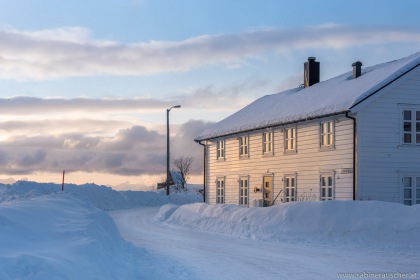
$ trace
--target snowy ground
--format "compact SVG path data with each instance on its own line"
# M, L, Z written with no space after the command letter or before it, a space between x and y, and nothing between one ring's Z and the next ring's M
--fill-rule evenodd
M195 204L178 207L168 205L161 208L144 208L116 211L112 215L124 238L154 254L165 256L188 266L191 271L190 279L337 279L337 273L389 273L400 272L415 273L419 270L420 258L420 207L408 207L401 205L376 202L344 202L308 203L303 202L266 209L249 209L231 205L213 206L202 204ZM317 226L317 220L311 220L316 211L315 217L337 218L328 222ZM398 214L406 214L411 222L398 218ZM363 211L368 211L363 219L360 215ZM387 217L391 210L397 212ZM338 219L342 215L342 222ZM347 220L353 216L354 220ZM392 229L387 228L392 224Z
M13 185L0 185L0 279L271 279L338 279L337 273L354 273L353 278L374 279L387 277L395 279L414 279L420 275L420 207L370 201L364 202L315 202L291 203L269 208L250 209L231 205L210 206L202 203L194 203L202 198L193 191L166 197L163 193L141 192L116 192L109 188L93 185L69 186L61 193L59 185L19 182ZM365 273L381 273L376 278Z

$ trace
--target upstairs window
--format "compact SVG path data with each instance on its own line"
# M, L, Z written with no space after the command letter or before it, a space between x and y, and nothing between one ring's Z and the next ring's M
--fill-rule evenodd
M420 110L412 109L404 109L402 112L403 118L403 122L402 126L403 130L402 140L404 144L420 144Z
M273 132L271 131L267 131L263 133L263 154L269 154L273 153Z
M296 128L287 128L286 130L285 128L284 136L285 138L284 143L285 147L284 147L286 152L295 151L296 151Z
M240 157L243 157L248 156L249 151L248 144L248 136L243 136L239 138L239 153Z
M326 122L322 122L320 125L320 142L321 148L329 147L333 147L334 143L334 122L332 121L328 121Z
M225 157L225 140L221 140L217 141L217 159L224 159Z

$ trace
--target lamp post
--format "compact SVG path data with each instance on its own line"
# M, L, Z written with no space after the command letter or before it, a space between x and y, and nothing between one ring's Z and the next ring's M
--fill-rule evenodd
M169 181L170 173L169 175L170 155L170 146L169 123L169 113L172 108L179 108L182 106L178 105L174 105L176 106L173 106L168 109L167 110L167 168L166 187L166 193L168 196L170 192L169 191L170 186L169 185Z

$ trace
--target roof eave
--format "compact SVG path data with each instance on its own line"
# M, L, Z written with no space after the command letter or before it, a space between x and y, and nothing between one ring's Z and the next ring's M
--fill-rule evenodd
M283 122L275 123L268 125L257 127L250 129L241 130L236 132L230 133L223 133L216 136L201 138L197 138L193 140L197 143L198 143L202 141L205 141L219 138L224 137L246 133L254 131L266 129L274 127L284 126L292 124L302 123L308 121L334 116L345 114L349 112L351 112L349 108L348 110L345 110L333 113L326 114L312 117L304 118L288 122Z

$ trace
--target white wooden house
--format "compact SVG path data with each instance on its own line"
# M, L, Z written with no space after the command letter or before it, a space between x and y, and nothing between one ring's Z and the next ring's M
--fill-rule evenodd
M319 62L310 57L304 67L304 86L279 93L262 97L201 133L195 140L204 147L205 201L211 204L220 203L238 204L246 206L268 206L282 202L297 201L342 200L377 200L403 203L407 205L420 204L420 52L408 57L362 69L362 62L353 63L353 70L326 81L319 82Z

